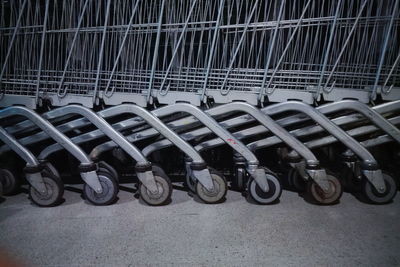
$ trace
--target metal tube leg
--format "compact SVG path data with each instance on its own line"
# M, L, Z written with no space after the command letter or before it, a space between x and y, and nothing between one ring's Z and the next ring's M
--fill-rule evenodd
M268 183L266 179L266 175L264 169L260 168L256 169L255 167L259 164L258 160L252 152L241 142L237 139L228 131L222 127L211 117L196 107L188 104L179 103L179 104L172 105L153 111L153 113L158 117L165 116L173 113L180 112L186 112L197 118L201 122L215 134L223 140L227 144L232 147L235 151L243 156L247 160L249 172L263 191L266 192L268 191Z
M297 111L305 114L316 122L328 132L335 137L360 157L363 159L363 168L369 171L366 174L372 177L371 171L375 170L379 170L377 162L370 152L338 126L332 122L320 112L308 105L300 102L290 101L289 102L277 104L271 107L271 112L275 113L275 114L288 111ZM389 125L390 123L384 120L382 122L382 116L367 107L370 112L365 111L366 106L357 101L341 101L336 105L335 111L338 107L341 109L347 109L356 110L362 113L384 129L385 129L395 136L397 135L392 131L393 127ZM386 188L384 184L383 177L379 176L379 172L373 173L373 179L380 179L380 182L374 182L382 186L376 188L379 192L383 192Z
M306 159L308 168L306 169L311 171L310 172L311 177L315 177L319 181L318 185L324 190L329 190L329 185L326 179L326 174L323 170L319 171L319 161L309 149L302 143L280 126L268 116L256 108L246 103L237 102L236 103L232 103L219 107L226 112L238 111L242 111L250 115L277 136L284 142L299 153ZM253 166L252 168L249 163L248 172L256 179L254 180L261 182L262 178L258 176L260 176L263 171L265 175L265 170L259 170L255 172ZM264 185L264 188L268 188L268 185ZM265 184L269 184L266 181Z
M6 132L3 127L0 127L0 139L12 149L18 155L27 163L25 170L26 179L32 187L36 190L41 193L47 193L47 189L44 183L41 173L42 167L41 169L40 163L32 153L18 142L15 138Z
M205 188L212 191L214 187L209 170L207 168L206 164L198 152L190 145L180 137L174 132L167 127L162 121L152 114L143 108L138 106L134 105L125 104L114 107L107 110L107 116L113 116L125 113L132 113L142 118L143 119L166 138L183 151L186 155L192 159L191 168L192 166L192 174Z
M190 145L180 137L174 132L167 127L162 121L146 110L138 106L125 104L126 105L121 105L108 109L107 115L111 116L124 113L132 113L142 118L166 138L183 151L186 155L192 159L192 164L191 162L193 176L208 190L213 190L214 187L209 170L207 168L206 164L198 152Z
M95 165L88 157L83 150L82 150L75 144L66 136L62 133L57 130L51 123L44 119L33 111L27 108L18 106L15 106L4 109L0 111L0 117L8 117L16 115L23 116L30 120L34 124L45 132L53 139L57 142L81 162L81 165L85 166L89 165L94 167ZM102 188L97 176L98 175L94 176L94 174L89 175L85 177L81 175L84 180L89 176L92 176L91 183L94 187L93 189L98 193L102 193Z
M245 123L254 121L254 118L249 115L243 115L234 118L219 122L224 128L229 128L241 125ZM239 139L246 137L254 136L268 131L264 126L259 125L233 133ZM391 102L372 107L372 109L381 114L388 113L400 109L400 100ZM307 121L309 117L299 114L291 116L275 121L283 127L289 126L295 123ZM310 133L314 134L326 130L318 125L312 126L289 132L294 136L299 137L307 135ZM271 143L278 144L283 142L278 137L274 136L263 140L255 141L247 146L253 151L259 147L267 147L269 143L265 141L269 139ZM201 128L188 132L186 132L181 135L185 140L189 141L197 137L211 133L211 131L207 128ZM144 153L152 153L152 152L172 145L172 143L165 139L156 142L150 145L143 150ZM340 125L359 121L363 118L358 114L352 114L354 115L344 117L336 118L332 120L335 124ZM185 118L168 123L167 125L173 127L177 128L187 124L191 124L195 122L195 118ZM336 102L316 107L317 110L324 114L327 113L332 112L335 106L341 105L340 102ZM218 138L201 143L199 146L203 146L207 149L224 144L223 140ZM215 116L221 115L221 106L218 106L205 111L208 115ZM275 105L271 105L260 110L268 115L274 115L276 112L275 107L280 104Z
M137 174L139 179L145 187L153 193L157 193L158 191L154 176L151 170L151 164L136 147L127 140L122 134L117 131L102 118L95 113L89 109L78 105L67 105L69 106L62 107L52 111L53 116L62 116L71 113L78 114L85 117L87 119L92 123L108 137L113 141L134 159L138 162L137 169L147 169L144 171L139 171ZM147 171L148 166L150 166L150 170Z

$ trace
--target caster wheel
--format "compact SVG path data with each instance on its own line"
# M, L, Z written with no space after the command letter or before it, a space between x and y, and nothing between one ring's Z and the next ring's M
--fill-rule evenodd
M212 178L214 186L214 190L212 191L208 191L202 184L197 181L195 187L196 193L198 196L204 203L209 204L213 204L221 202L225 197L227 193L227 184L226 180L224 176L218 172L212 169L210 169L211 178Z
M11 195L15 194L19 191L20 187L20 180L15 177L9 170L4 169L0 169L0 175L2 178L3 191L3 195Z
M276 175L271 172L266 172L266 175L269 187L269 191L268 192L264 192L257 184L253 178L250 179L248 183L248 189L249 195L253 200L259 204L264 204L262 205L270 204L274 202L279 199L282 193L282 187L280 182Z
M107 172L98 171L98 177L103 190L102 193L97 193L91 188L87 185L85 183L84 187L84 191L83 189L85 199L86 199L91 203L95 205L108 205L114 202L117 196L118 190L118 186L115 180L112 176L112 175Z
M99 169L100 171L104 171L104 170L108 171L117 182L119 181L119 177L118 173L115 169L115 168L111 166L111 165L104 161L100 161L98 164Z
M336 203L340 198L343 192L343 189L341 184L339 180L334 176L327 174L327 177L329 185L329 190L328 192L324 192L317 184L310 179L308 182L308 185L307 190L310 197L319 204L329 205L330 204Z
M390 202L395 197L397 192L397 188L396 183L392 176L389 175L385 173L383 173L383 177L386 187L386 188L385 192L381 193L380 193L371 185L367 179L363 179L362 184L362 191L364 196L366 197L369 202L376 204L384 204Z
M42 194L35 189L31 186L29 186L29 197L34 204L41 207L50 207L55 206L59 204L62 198L64 191L63 183L60 178L45 171L41 173L47 190L47 194Z
M186 175L186 184L190 191L194 193L195 193L196 189L196 182L188 175Z
M112 178L113 181L115 181L117 188L116 187L117 192L116 194L120 193L119 192L119 187L118 178L115 177L114 174L107 169L100 167L99 166L97 173L101 173L105 175L110 178Z
M168 176L162 174L157 172L153 171L154 176L157 186L158 190L158 194L153 194L142 184L140 184L139 189L141 199L147 204L151 206L159 206L167 204L171 199L172 191L172 184Z

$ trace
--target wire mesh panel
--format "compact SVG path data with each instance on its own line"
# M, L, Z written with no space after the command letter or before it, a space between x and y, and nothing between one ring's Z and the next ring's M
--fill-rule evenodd
M198 105L211 99L219 104L239 100L244 100L255 105L269 101L276 102L297 99L310 103L323 99L333 101L351 97L367 103L380 95L384 99L398 99L400 78L399 0L384 1L374 0L300 0L294 1L268 0L195 0L191 1L177 0L104 0L100 1L88 0L44 0L40 1L20 0L9 1L1 0L0 35L0 53L1 71L0 75L1 105L24 104L34 107L49 99L54 106L77 102L91 107L102 102L111 106L128 101L144 106L157 101L162 104L185 101Z

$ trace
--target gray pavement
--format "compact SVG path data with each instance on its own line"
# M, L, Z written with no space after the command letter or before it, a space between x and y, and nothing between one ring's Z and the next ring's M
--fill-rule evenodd
M190 266L352 266L400 266L400 199L398 195L393 203L382 206L376 206L363 203L345 192L339 205L325 207L308 204L295 192L283 191L280 203L270 206L260 206L247 202L240 193L229 191L226 202L218 205L207 205L197 202L183 190L174 190L172 204L162 207L148 207L135 198L132 192L133 184L127 184L120 192L118 202L111 206L101 207L92 206L81 199L79 190L66 190L64 203L60 206L52 208L37 208L30 203L25 192L9 198L0 204L0 247L28 266ZM73 188L81 188L78 184Z

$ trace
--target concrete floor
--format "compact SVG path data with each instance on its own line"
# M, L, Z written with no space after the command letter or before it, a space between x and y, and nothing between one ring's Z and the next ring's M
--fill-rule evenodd
M39 208L31 205L25 192L8 198L0 204L0 247L28 266L76 266L80 265L107 266L166 266L170 265L223 266L370 266L400 266L400 196L393 203L382 206L369 205L359 201L352 195L345 193L338 205L326 207L313 205L306 202L295 192L283 191L280 203L270 206L260 206L249 203L237 192L229 191L226 202L218 205L207 205L199 203L182 190L174 190L172 204L162 207L152 207L146 206L134 197L132 191L134 185L128 183L120 192L118 202L112 206L100 207L92 206L82 200L77 185L66 190L65 197L66 201L60 206L52 208Z

